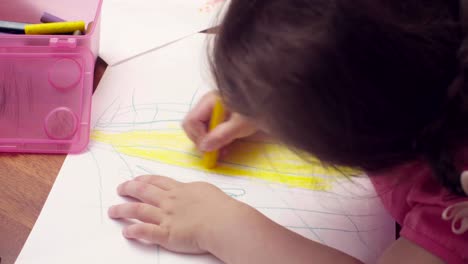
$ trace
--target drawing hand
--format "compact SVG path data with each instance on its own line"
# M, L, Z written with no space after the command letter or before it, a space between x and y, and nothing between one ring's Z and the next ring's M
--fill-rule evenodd
M183 122L183 127L187 135L195 144L199 150L203 152L217 150L229 144L236 139L247 137L258 131L257 126L247 118L237 113L230 113L227 110L227 120L208 133L208 125L210 120L213 107L218 96L217 92L213 91L205 94L195 107L190 111Z
M134 198L141 202L128 203L114 206L110 208L108 213L111 218L120 219L135 219L141 222L124 227L123 234L126 238L140 240L159 245L169 250L182 253L190 253L195 254L207 252L206 242L215 229L230 230L234 222L238 222L242 214L243 208L251 208L230 197L213 185L201 182L182 183L166 177L158 176L140 176L131 181L125 182L118 187L118 193L123 196Z

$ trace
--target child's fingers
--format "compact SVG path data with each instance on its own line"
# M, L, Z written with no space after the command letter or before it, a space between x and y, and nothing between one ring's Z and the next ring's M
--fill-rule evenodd
M185 128L183 124L183 128L185 133L189 139L193 142L195 142L196 138L194 134L190 131Z
M210 92L206 94L205 94L196 105L192 109L187 116L189 120L190 119L195 119L208 122L211 116L212 110L217 99L218 99L219 95L215 92Z
M164 198L165 191L159 188L154 185L139 181L133 181L129 181L124 183L119 186L117 190L119 195L131 197L141 201L145 203L148 203L155 206L159 206L160 201Z
M236 128L234 123L228 121L228 122L223 123L218 126L213 130L209 132L206 136L200 143L197 147L203 152L212 151L220 149L222 147L227 145L233 141L236 137Z
M157 225L144 223L131 225L123 229L123 234L126 238L133 239L137 239L146 241L152 244L159 244L157 245L165 244L168 238L168 231L165 229Z
M163 213L159 208L143 203L127 203L113 206L109 208L108 213L109 217L113 218L122 219L120 218L135 219L147 223L156 224L160 224L162 217Z
M244 137L252 133L251 130L244 121L234 115L232 118L216 127L216 128L208 133L199 145L199 149L204 152L217 150L229 144L236 139Z
M229 151L228 147L223 147L225 148L221 148L219 154L220 152L219 156L220 154L220 159L223 159L228 156L229 152Z
M197 144L207 131L207 125L211 117L211 113L213 108L218 94L211 92L203 96L202 98L195 106L187 115L182 123L182 127L192 141Z
M205 123L201 121L192 119L188 119L183 122L182 126L189 139L196 144L199 144L200 140L205 136L207 132L207 128Z
M180 185L181 183L177 181L167 177L155 175L143 175L135 178L136 181L139 181L154 185L166 191L174 188Z

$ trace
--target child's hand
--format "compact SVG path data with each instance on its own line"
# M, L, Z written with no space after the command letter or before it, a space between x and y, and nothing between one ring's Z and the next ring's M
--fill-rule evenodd
M125 227L122 234L129 239L142 240L152 244L157 244L167 249L175 252L196 254L209 252L226 263L310 263L311 259L319 263L359 263L356 259L334 249L314 242L279 225L251 207L228 196L219 189L211 184L199 182L189 183L181 183L166 177L156 176L140 176L133 180L124 183L118 187L118 194L136 199L140 202L128 203L114 206L109 209L109 217L120 219L136 219L140 222Z
M253 122L252 122L245 117L237 113L229 113L227 110L227 120L218 126L212 131L208 132L208 125L210 120L213 107L218 96L216 92L213 91L206 94L188 114L183 122L183 127L188 136L196 145L199 150L204 152L217 150L229 144L236 139L247 137L254 134L258 129Z
M110 208L108 213L111 218L135 219L142 222L130 225L124 228L123 235L130 239L136 239L159 245L169 250L185 253L204 253L208 250L203 246L210 236L219 229L229 230L231 227L233 232L237 232L232 223L238 221L247 206L233 199L211 184L199 182L189 183L181 183L166 177L156 176L140 176L131 181L126 182L117 187L120 195L137 199L140 202L128 203L114 206Z

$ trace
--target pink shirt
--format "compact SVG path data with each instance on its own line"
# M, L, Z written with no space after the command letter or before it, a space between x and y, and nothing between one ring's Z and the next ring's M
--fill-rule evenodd
M389 212L402 227L400 235L432 253L448 263L468 263L468 232L461 235L457 235L452 232L452 223L442 219L442 213L447 207L460 202L468 201L468 198L455 196L441 186L431 175L431 171L426 164L416 162L411 164L403 165L385 173L370 175L375 188L383 204Z

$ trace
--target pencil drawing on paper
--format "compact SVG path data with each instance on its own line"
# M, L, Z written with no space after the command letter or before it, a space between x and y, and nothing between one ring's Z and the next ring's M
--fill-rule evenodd
M92 135L93 141L112 145L118 152L128 156L157 161L166 164L224 175L251 177L287 185L291 187L297 187L315 190L326 190L329 185L329 180L322 177L314 177L314 175L339 175L338 171L329 170L315 163L310 163L303 160L290 151L278 144L249 141L241 141L234 144L230 149L229 155L221 161L216 168L209 170L202 167L200 154L194 148L182 130L155 130L151 131L136 131L117 133L108 133L96 130Z
M317 160L305 159L287 148L277 143L244 140L234 143L229 149L229 155L222 159L219 165L215 168L210 170L203 167L201 161L201 154L196 150L191 142L180 128L180 123L191 105L161 103L152 105L132 105L115 109L113 113L104 113L98 120L91 137L94 142L111 145L117 152L124 155L176 166L220 175L248 177L285 185L289 187L295 187L314 190L328 190L333 179L342 175L342 171L324 167Z
M141 174L154 174L153 170L142 164L130 164L129 159L169 165L198 171L207 175L219 175L263 182L267 185L272 184L282 186L327 193L334 183L334 179L339 178L342 174L341 170L332 169L323 167L318 161L307 161L297 155L292 151L277 143L243 140L234 144L227 155L214 170L207 170L201 164L201 154L194 148L193 144L185 135L180 126L180 122L191 107L192 103L188 104L174 103L134 104L122 106L116 101L99 116L95 125L91 138L94 147L105 146L119 156L122 161L123 170L131 171L131 177ZM370 251L375 253L370 244L366 239L368 233L378 232L378 227L364 228L357 223L365 219L372 219L376 215L356 214L351 214L345 210L332 212L325 210L311 210L294 206L283 200L278 206L254 206L259 210L267 214L278 215L290 214L297 219L297 225L284 225L293 230L301 232L311 239L327 244L320 234L329 233L348 233L354 237L354 241L361 244ZM303 219L313 216L317 218L328 218L347 223L341 228L326 226L311 226ZM220 188L231 197L243 199L248 191L244 186L224 184ZM275 191L271 189L274 196Z

